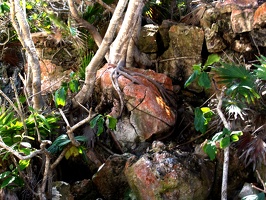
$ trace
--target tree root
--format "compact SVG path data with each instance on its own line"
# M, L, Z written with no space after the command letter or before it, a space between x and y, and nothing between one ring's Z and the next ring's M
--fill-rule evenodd
M159 83L146 75L136 72L131 71L127 69L124 67L125 63L124 61L120 61L117 66L113 66L115 67L111 75L111 78L112 84L118 95L120 100L120 108L119 117L121 116L125 105L124 101L124 97L122 92L119 86L118 79L119 76L121 75L130 80L135 84L144 85L144 83L133 76L136 76L143 77L155 86L159 92L164 101L169 107L176 108L176 105L175 98L172 97L174 96L169 93L171 92L167 90ZM136 107L140 105L139 103ZM144 98L143 100L140 102L143 102ZM133 111L135 109L134 107Z

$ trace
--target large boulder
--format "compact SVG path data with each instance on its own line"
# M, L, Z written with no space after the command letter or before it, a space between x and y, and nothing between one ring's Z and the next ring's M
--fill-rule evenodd
M188 79L188 77L192 74L193 70L192 65L201 63L201 54L203 45L204 37L204 33L202 29L198 27L182 24L172 25L169 31L169 37L170 39L169 48L161 55L159 63L158 71L165 74L171 78L175 84L179 84L183 82ZM203 88L196 87L193 83L191 86L191 89L201 92Z
M126 68L131 71L131 79L122 75L118 77L118 83L124 99L123 101L125 105L127 115L123 116L118 123L119 128L114 132L117 137L118 141L122 143L122 147L126 145L126 143L134 143L137 141L145 141L155 135L159 137L163 137L171 131L176 121L176 115L173 109L170 108L169 104L165 102L165 100L159 90L158 86L167 91L173 91L172 80L165 75L157 73L151 70L147 70L134 68ZM114 117L118 117L121 107L121 103L117 92L112 85L111 75L114 69L114 68L107 64L97 72L96 93L100 102L98 108L108 104L114 107L110 113ZM157 85L153 83L159 84Z
M176 151L167 151L167 149L163 143L158 141L154 141L152 146L153 148L151 152L145 154L136 162L128 161L125 168L125 174L132 190L138 199L147 200L158 200L162 199L173 200L183 199L185 200L194 199L201 200L208 199L214 179L215 168L213 163L193 154Z

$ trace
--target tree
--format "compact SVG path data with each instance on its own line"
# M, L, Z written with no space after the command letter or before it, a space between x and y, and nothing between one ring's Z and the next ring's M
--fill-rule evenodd
M33 107L38 110L42 108L43 104L43 102L41 94L41 76L39 60L37 54L34 44L32 40L30 32L30 28L27 22L25 8L26 7L22 8L20 4L20 1L16 0L11 0L10 2L11 8L10 12L12 24L14 27L18 35L18 37L23 47L26 51L26 54L28 66L28 73L26 82L24 82L27 89L28 94L32 97L33 103Z

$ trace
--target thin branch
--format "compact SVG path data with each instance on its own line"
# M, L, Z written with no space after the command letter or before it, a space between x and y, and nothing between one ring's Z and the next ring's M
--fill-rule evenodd
M96 0L97 4L98 3L110 12L113 13L114 11L114 9L110 6L101 0Z
M65 115L61 109L59 109L60 113L62 116L67 125L67 134L72 144L73 145L77 147L80 146L80 143L75 139L74 134L74 130L88 122L95 116L93 115L92 114L92 109L90 109L90 112L88 117L82 120L73 126L71 127Z
M51 170L55 169L55 168L60 162L63 158L68 150L72 147L72 144L68 144L70 145L66 145L68 146L64 148L64 149L54 162L55 163L51 164Z
M227 192L228 176L229 160L230 146L229 146L224 149L224 153L223 170L222 184L221 195L221 200L227 200ZM220 95L217 95L217 99L219 100L217 106L217 112L223 123L224 127L230 131L231 130L230 126L225 117L222 111L222 103L224 95L225 87L222 90Z
M37 151L32 152L28 155L24 156L22 155L17 151L7 145L3 142L2 137L0 137L0 147L1 147L8 151L21 160L27 160L32 158L39 154L42 154L43 153L43 149L42 148L39 150L35 150ZM44 146L50 142L44 141L43 140L41 146Z
M79 24L80 25L84 26L84 28L85 28L89 31L98 47L99 47L102 42L102 38L100 34L94 26L87 21L80 17L76 8L73 0L68 0L68 1L70 12L72 16Z

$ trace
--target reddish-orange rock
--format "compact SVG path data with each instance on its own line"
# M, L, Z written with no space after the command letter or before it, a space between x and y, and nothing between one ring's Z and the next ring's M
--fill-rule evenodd
M260 6L259 6L257 10L255 11L254 18L253 26L254 28L258 28L262 27L266 25L266 3L264 3Z
M147 70L134 68L127 68L127 70L130 70L132 75L132 80L130 80L121 74L118 79L119 87L123 93L125 105L126 109L130 112L130 123L133 125L137 135L138 135L141 140L145 140L149 139L153 135L160 135L164 133L170 132L176 121L176 116L174 112L164 100L161 94L156 86L150 81L145 78L133 73L138 73L144 75L148 77L152 80L156 82L167 90L173 91L173 87L172 82L170 78L163 74L157 73L151 70ZM98 71L97 74L97 80L96 84L100 89L104 96L101 98L105 101L113 101L114 98L119 99L116 91L114 90L111 79L111 75L114 69L115 68L106 65ZM112 109L114 110L120 110L119 109ZM134 79L136 81L131 81Z

